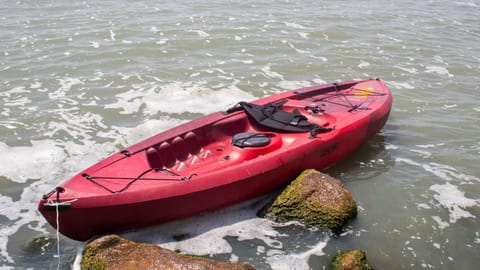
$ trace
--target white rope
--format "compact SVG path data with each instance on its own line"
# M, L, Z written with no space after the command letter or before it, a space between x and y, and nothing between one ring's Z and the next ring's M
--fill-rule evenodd
M57 270L61 269L60 268L61 263L60 252L60 235L59 230L60 232L59 215L59 206L65 205L69 205L71 203L76 201L78 199L74 199L69 201L58 202L50 200L49 200L43 205L51 206L55 206L56 212L56 236L57 248L57 252L56 256L58 259Z
M50 200L49 200L43 205L48 206L57 206L68 205L73 202L77 201L79 199L72 199L72 200L60 202L58 203L54 201Z
M60 254L60 242L59 225L59 204L61 203L56 203L56 232L57 250L57 255L58 259L57 270L61 269L60 268L61 261Z

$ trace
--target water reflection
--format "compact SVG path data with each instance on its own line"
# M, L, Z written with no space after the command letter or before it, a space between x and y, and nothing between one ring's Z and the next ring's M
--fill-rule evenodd
M390 168L394 166L395 162L391 155L387 145L389 138L383 133L379 133L361 146L349 156L331 167L322 171L328 174L343 181L358 181L371 179L383 173L387 172Z

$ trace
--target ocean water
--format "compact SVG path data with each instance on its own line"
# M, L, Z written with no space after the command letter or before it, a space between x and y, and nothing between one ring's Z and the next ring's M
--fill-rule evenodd
M343 182L357 200L359 213L340 236L334 237L323 231L305 227L297 223L277 224L256 217L255 213L272 195L211 213L122 235L129 239L153 243L183 252L219 259L246 262L260 269L329 269L329 260L338 250L363 249L373 267L379 269L477 269L480 256L480 102L480 1L475 1L242 1L94 1L0 0L0 224L0 269L76 269L83 244L61 236L57 243L56 234L35 209L41 196L62 181L106 156L151 135L208 113L225 109L241 100L251 100L288 89L328 82L379 77L387 82L395 97L390 118L383 130L349 157L325 171Z

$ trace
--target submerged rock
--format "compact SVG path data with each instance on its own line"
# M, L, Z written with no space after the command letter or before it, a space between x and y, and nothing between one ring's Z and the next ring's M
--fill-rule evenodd
M369 264L366 258L365 252L358 250L353 250L349 251L341 252L333 258L333 266L335 270L374 270Z
M339 232L348 220L354 218L357 214L357 206L350 192L346 190L340 181L318 171L310 169L306 170L291 183L280 195L276 197L272 204L265 209L265 217L281 222L296 220L300 221L306 224L318 227L331 229L335 233Z
M136 243L115 235L108 235L94 240L88 243L85 247L81 263L81 270L112 269L125 269L129 270L140 269L144 270L149 269L170 269L168 270L195 269L201 270L216 269L251 270L256 268L246 264L229 262L221 262L194 256L180 254L160 247L156 245L144 243Z
M27 253L39 253L52 249L56 246L56 239L45 236L40 236L36 237L26 244L22 246L21 250Z

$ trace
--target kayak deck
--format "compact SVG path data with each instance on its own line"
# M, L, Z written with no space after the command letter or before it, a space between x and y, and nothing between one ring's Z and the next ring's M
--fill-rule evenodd
M118 179L135 180L141 182L130 189L135 190L147 189L153 186L169 185L168 181L189 180L208 173L237 165L256 158L261 155L273 155L277 151L286 151L290 145L294 144L298 141L303 141L308 134L302 133L284 133L269 130L252 122L244 113L237 112L207 126L175 136L167 140L158 142L141 151L128 154L126 158L122 157L113 163L89 174L84 173L83 176L95 181L106 190L115 192L126 191L125 187L128 181L119 181ZM307 114L310 122L318 124L323 127L333 127L335 123L335 117L325 113L309 115L304 102L293 101L289 100L283 107L285 111L299 110L302 114ZM249 133L263 135L270 139L268 145L262 146L241 148L232 144L232 136L242 133Z
M39 210L52 226L56 227L56 214L52 206L60 206L64 209L59 216L61 233L75 239L85 240L96 234L119 231L153 225L211 210L256 197L286 184L303 170L309 168L322 169L333 164L353 151L382 128L388 117L392 102L390 91L382 80L368 80L315 86L284 92L251 102L249 109L276 104L281 110L279 115L291 117L291 123L285 123L284 119L278 120L292 129L298 129L301 122L311 130L303 132L289 132L266 125L262 120L272 121L276 118L258 119L246 109L236 109L210 114L158 134L116 153L79 173L56 188L40 201ZM249 136L255 139L245 144L235 142L236 139L249 140Z

